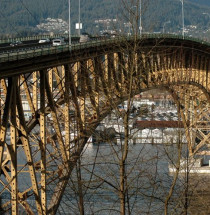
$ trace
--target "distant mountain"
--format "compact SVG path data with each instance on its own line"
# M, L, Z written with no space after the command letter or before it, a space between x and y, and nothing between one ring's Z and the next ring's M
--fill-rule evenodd
M9 0L5 1L1 1L0 14L0 36L7 34L8 35L20 35L24 36L41 33L48 33L51 31L55 33L59 30L64 32L69 28L62 23L68 23L68 0ZM91 34L98 34L103 31L108 31L115 30L124 32L128 32L129 16L132 20L139 10L135 6L130 4L124 5L123 2L130 2L127 0L81 0L81 6L80 10L81 14L81 21L84 25L82 30ZM176 33L181 33L182 29L182 23L181 4L180 0L142 0L142 31L150 33L155 32ZM206 39L210 39L210 32L208 31L210 28L210 0L184 0L184 4L185 26L186 34L198 37L202 37ZM76 34L75 25L77 23L79 18L78 1L71 1L71 21L72 33ZM60 19L61 21L57 20L56 29L53 25L52 19ZM59 29L59 21L61 26L63 27Z

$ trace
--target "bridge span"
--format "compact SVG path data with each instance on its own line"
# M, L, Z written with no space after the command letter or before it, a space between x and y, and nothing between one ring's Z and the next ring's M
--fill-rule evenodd
M6 193L10 195L10 199L2 204L2 210L16 215L20 207L29 214L55 214L58 208L72 171L87 141L101 120L120 104L129 97L151 89L160 88L170 92L177 106L188 144L188 149L191 157L210 145L210 44L188 38L184 40L180 37L172 35L157 36L153 35L147 35L140 38L136 37L122 38L89 42L72 46L64 46L32 50L0 55L1 102L0 158L1 173L0 177L1 187L1 194ZM30 178L30 183L23 186L19 180L22 176ZM31 203L30 199L34 199L35 206Z

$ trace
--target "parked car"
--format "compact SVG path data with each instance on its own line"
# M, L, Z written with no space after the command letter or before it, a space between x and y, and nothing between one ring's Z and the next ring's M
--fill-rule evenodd
M14 47L15 46L21 45L23 43L20 41L15 41L11 43L10 42L10 46Z
M46 43L50 42L50 39L48 38L42 38L44 39L40 39L38 43Z

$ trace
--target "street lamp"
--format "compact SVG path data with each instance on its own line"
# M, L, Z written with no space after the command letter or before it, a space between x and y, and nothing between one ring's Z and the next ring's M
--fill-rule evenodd
M80 17L81 12L80 14L81 9L80 4L80 0L78 0L78 21L75 26L76 31L77 30L79 38L80 36L82 27L81 18L80 19L81 15Z
M71 20L70 17L71 19L70 14L70 9L71 7L70 0L69 1L69 50L71 50Z
M163 27L163 35L165 32L165 25L170 23L170 21L166 21L168 22L164 22Z
M182 25L183 27L182 34L184 40L184 0L180 0L182 4Z
M131 27L130 29L131 25L131 22L130 21L131 17L130 16L132 7L133 8L138 6L132 6L131 8L130 6L129 15L129 37L131 34Z
M142 14L142 7L141 6L142 4L141 0L140 1L139 8L140 14L139 21L139 25L140 37L142 33L142 22L141 18Z
M80 36L80 0L79 1L79 32L78 30L79 34L79 38Z

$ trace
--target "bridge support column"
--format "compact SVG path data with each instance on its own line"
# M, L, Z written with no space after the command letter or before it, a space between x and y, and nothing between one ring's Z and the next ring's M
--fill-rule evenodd
M38 109L38 97L37 99L38 93L38 85L37 72L33 72L33 84L32 88L33 88L32 94L33 98L33 102L34 110L37 111Z
M99 118L99 92L99 75L98 75L99 73L97 69L96 68L96 62L91 59L89 59L87 63L87 69L85 73L85 81L87 89L87 92L90 96L90 102L92 103L93 107L93 114L92 112L93 118L91 119L97 120L95 119ZM92 78L92 80L89 79L90 75Z
M11 136L11 144L9 145L7 145L11 160L11 181L12 179L11 186L11 193L12 211L12 215L17 215L18 213L18 204L17 185L17 121L16 102L16 90L18 86L17 84L18 80L17 77L13 77L12 80L13 90L12 94L11 111L10 116L11 114L11 124L10 128Z
M77 65L80 63L77 62L75 63L74 64L72 72L74 79L75 87L78 87L78 70L79 66Z
M20 139L22 143L28 165L30 176L32 186L35 197L36 207L37 205L37 210L38 214L42 214L42 210L40 194L39 193L37 180L35 171L35 167L33 159L32 151L30 146L29 137L27 131L26 124L24 116L24 112L21 99L20 91L18 91L17 94L17 105L18 113L20 120L20 131L22 135L20 138Z
M45 106L45 87L46 89L45 82L45 71L40 71L40 140L39 145L41 153L41 203L43 211L43 215L46 215L47 213L47 206L46 187L46 168L47 170L46 161L46 125Z
M121 91L121 95L125 92L126 88L125 86L126 84L126 62L125 57L123 53L118 53L118 62L119 78L119 86L121 90L119 91Z
M81 63L80 61L79 76L80 84L80 88L81 92L80 93L81 95L79 99L80 111L82 124L84 129L85 125L85 108L86 92L85 78L85 74L87 71L87 63L86 61L82 61Z
M0 132L0 173L2 169L2 165L4 153L6 139L6 135L8 123L9 115L10 110L13 97L13 89L14 87L12 83L12 78L9 78L8 81L8 90L5 91L7 91L6 96L5 104L3 112L2 122Z
M70 125L70 101L69 97L70 93L69 88L70 81L69 76L70 68L69 70L70 65L65 65L65 76L64 87L65 95L64 93L65 103L65 108L64 112L65 120L64 119L65 127L65 146L67 154L67 158L69 161L70 157Z
M50 69L48 72L48 80L51 91L52 93L53 89L53 69Z
M33 115L31 116L35 116L35 109L34 107L32 98L30 93L28 83L27 85L27 80L23 74L22 76L21 74L20 79L22 82L22 86L20 86L25 92L28 103L30 108L30 113ZM36 103L35 101L34 103ZM37 95L36 96L37 98Z
M208 59L206 69L206 86L207 92L210 92L210 76L209 72L210 68L210 62Z
M104 79L106 83L108 83L109 75L108 62L108 54L105 54L104 57Z
M174 97L177 104L179 108L179 110L178 110L181 115L183 124L185 129L185 132L188 144L188 148L190 156L192 156L196 154L197 153L201 153L198 151L202 151L203 147L204 146L209 144L210 142L209 123L209 114L210 112L209 107L209 103L208 99L202 90L194 86L189 86L185 85L187 86L180 86L174 87Z

